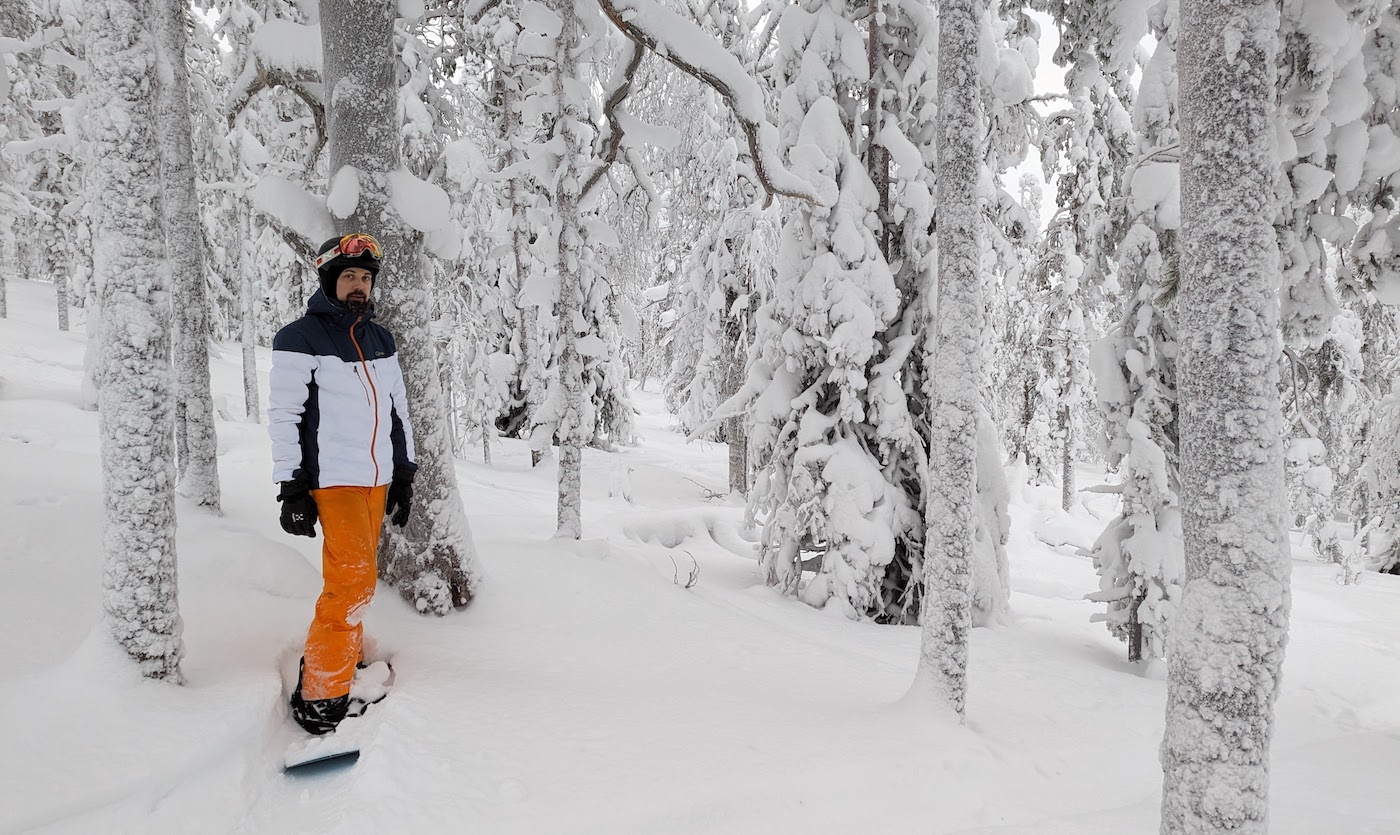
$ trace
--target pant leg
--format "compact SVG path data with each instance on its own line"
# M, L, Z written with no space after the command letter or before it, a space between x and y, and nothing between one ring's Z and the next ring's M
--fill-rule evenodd
M362 647L361 611L373 596L376 580L376 552L384 515L385 485L376 488L342 486L313 490L323 534L323 587L307 637L302 696L307 701L345 696L349 691L356 663L360 660Z

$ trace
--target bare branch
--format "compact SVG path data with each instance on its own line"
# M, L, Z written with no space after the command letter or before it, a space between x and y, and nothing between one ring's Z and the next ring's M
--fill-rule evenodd
M823 202L806 183L781 167L775 146L776 132L754 102L758 100L757 85L750 91L737 90L731 82L740 83L740 77L752 81L735 58L716 44L695 25L669 10L643 0L623 0L626 10L619 8L618 0L599 0L600 7L611 22L632 41L643 46L682 71L711 87L725 99L744 130L757 176L768 196L767 203L777 194L819 205ZM685 36L673 42L665 41L648 25L656 22L653 18L667 21L667 30L685 31ZM713 65L700 60L707 45L721 53ZM724 68L727 79L715 69L721 62L734 64ZM787 184L781 187L774 180L779 176ZM751 93L747 98L740 95L744 92ZM643 4L649 6L642 15Z
M685 589L689 589L693 587L697 584L700 573L700 569L698 562L688 550L682 550L690 560L692 565L688 571L688 577L684 584L680 581L679 574L679 566L673 555L667 554L673 563L673 581L675 585L680 585Z
M295 73L280 69L266 67L254 57L250 57L255 71L244 73L242 85L235 87L229 98L227 119L230 130L234 127L237 118L258 92L278 86L286 87L301 99L311 111L318 139L308 162L308 170L314 167L326 145L328 138L324 105L307 85L319 83L320 79L309 73Z
M646 53L645 46L634 41L632 45L632 51L618 84L610 93L604 103L604 113L609 126L609 134L604 141L605 149L601 163L590 175L580 194L580 202L586 199L592 190L614 163L621 148L625 132L618 118L617 111L632 91L636 74Z

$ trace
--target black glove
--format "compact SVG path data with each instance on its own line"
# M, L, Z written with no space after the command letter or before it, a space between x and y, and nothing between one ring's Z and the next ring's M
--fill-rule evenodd
M391 515L391 520L394 525L401 527L405 525L409 518L413 493L412 486L414 471L401 467L395 467L394 473L386 495L385 515Z
M280 520L282 528L289 534L316 537L315 524L318 517L316 503L310 494L307 482L301 478L290 481L282 482L278 499L282 504Z

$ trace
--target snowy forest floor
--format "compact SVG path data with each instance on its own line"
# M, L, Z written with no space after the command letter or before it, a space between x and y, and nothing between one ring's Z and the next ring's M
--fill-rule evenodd
M100 630L101 497L96 414L78 408L84 336L56 332L49 285L19 281L9 284L10 318L0 323L0 737L0 832L203 832L746 833L905 831L932 833L1149 833L1157 830L1164 681L1126 666L1123 646L1090 620L1095 573L1076 548L1090 543L1113 508L1110 497L1089 494L1074 515L1060 512L1056 489L1013 487L1011 622L973 633L967 726L958 728L903 699L917 663L919 630L847 622L761 586L739 506L704 498L726 484L723 446L683 442L652 392L636 392L643 443L617 453L586 452L584 541L553 541L554 468L531 469L522 443L499 443L491 466L459 460L458 473L487 579L473 605L442 620L421 617L383 586L365 618L374 656L392 659L398 678L358 766L309 781L282 776L279 756L294 734L286 713L283 677L295 662L319 585L319 541L287 537L278 527L265 426L220 419L218 426L225 515L216 519L181 504L178 542L187 685L144 682ZM1400 833L1400 578L1372 575L1347 588L1295 546L1293 621L1273 751L1273 833ZM215 393L242 413L237 346L213 360ZM700 575L686 590L692 557Z

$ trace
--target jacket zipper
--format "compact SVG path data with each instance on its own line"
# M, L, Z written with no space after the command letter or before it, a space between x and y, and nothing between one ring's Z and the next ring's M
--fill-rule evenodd
M372 434L370 451L371 459L374 465L376 487L379 480L379 468L375 451L377 443L377 434L379 423L379 406L377 396L377 390L372 380L364 354L355 336L354 329L359 324L362 317L358 317L350 329L350 336L364 370L364 380L368 382L369 389L373 396L374 424ZM357 377L359 376L357 368Z

